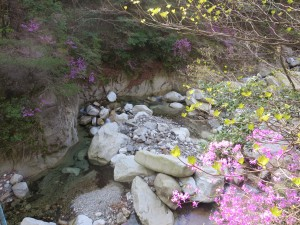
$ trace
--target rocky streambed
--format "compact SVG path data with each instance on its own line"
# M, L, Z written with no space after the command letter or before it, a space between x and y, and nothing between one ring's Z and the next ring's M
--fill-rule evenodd
M179 115L185 104L190 104L179 93L171 92L162 97L150 98L152 108L145 105L122 104L116 103L116 97L114 93L109 93L105 104L96 102L88 105L80 110L79 123L84 127L80 132L80 142L71 149L61 164L41 178L29 184L31 194L29 198L14 200L5 210L9 224L18 224L26 216L45 221L54 222L58 224L92 224L96 225L105 224L183 224L210 224L208 217L212 208L213 199L216 189L224 185L224 178L213 179L202 173L193 171L180 161L169 154L175 146L179 146L182 151L182 161L189 155L199 155L202 151L201 144L207 143L206 138L212 135L213 130L207 122L201 122L198 127L193 123L191 127L185 126L181 119L176 121L160 116L154 112L161 110ZM199 201L204 203L195 209L189 207L181 209L171 201L172 193L174 189L191 194L191 201ZM210 108L207 104L206 108L199 109L193 116L205 118L209 113ZM36 224L28 218L21 224ZM211 173L216 172L211 168L202 168ZM155 104L156 99L163 99L159 104ZM200 97L195 95L195 99Z

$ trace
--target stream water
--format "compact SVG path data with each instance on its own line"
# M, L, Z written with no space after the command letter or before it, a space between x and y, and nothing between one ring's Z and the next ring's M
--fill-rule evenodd
M47 171L38 177L29 181L29 187L32 196L24 200L16 200L11 204L5 206L6 217L9 225L19 225L20 221L25 217L31 217L47 221L55 221L62 220L67 221L75 216L70 208L72 201L78 195L98 189L102 188L113 180L113 169L109 166L101 167L90 165L86 157L79 160L78 158L84 156L88 149L91 139L84 128L78 126L79 142L71 148L61 162L53 169ZM175 225L208 225L213 223L209 219L209 215L213 207L211 204L200 204L199 207L194 209L189 206L183 208L175 211L176 220ZM63 168L72 166L81 168L83 169L78 176L67 173L62 173ZM124 224L128 225L140 225L136 215L131 215L130 219ZM129 191L130 185L124 185Z

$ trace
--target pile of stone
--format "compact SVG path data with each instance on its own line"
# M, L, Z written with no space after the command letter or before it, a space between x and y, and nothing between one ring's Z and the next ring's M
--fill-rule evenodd
M0 178L0 202L9 202L13 200L13 196L14 196L21 199L26 197L29 193L29 189L27 183L22 179L24 179L22 175L15 173L6 173L8 174L3 174Z

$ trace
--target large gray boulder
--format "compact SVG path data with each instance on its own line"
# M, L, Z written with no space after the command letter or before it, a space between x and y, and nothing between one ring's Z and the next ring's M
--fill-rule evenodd
M198 189L195 181L193 177L186 177L184 178L180 178L179 180L182 186L182 188L181 186L183 192L186 193L187 193L191 196L195 194L197 189Z
M135 161L147 168L157 172L167 174L176 177L184 177L191 176L195 172L189 168L183 163L176 158L170 155L156 154L146 151L138 151L134 157ZM185 162L185 159L181 159L184 160Z
M169 208L163 203L161 201L153 192L149 187L146 182L141 179L138 175L133 181L132 185L131 190L133 201L134 208L140 220L143 225L174 225L174 218L173 214Z
M214 200L217 195L217 189L222 189L224 186L224 177L222 176L218 176L218 171L213 168L208 166L204 166L200 168L202 169L197 171L196 172L194 176L196 182L197 188L197 193L196 195L191 197L191 200L205 203L209 203L214 202Z
M90 146L88 152L88 157L91 163L97 165L105 165L109 163L112 157L118 153L118 150L126 145L130 138L127 136L121 133L119 133L118 128L119 130L117 123L108 123L103 126L102 126L98 132L93 138Z
M29 189L27 183L25 182L21 182L19 183L18 183L12 186L12 189L15 196L19 198L23 198L29 193Z
M22 221L20 225L56 225L56 223L50 222L46 222L32 218L28 217L25 217Z
M181 95L181 94L174 91L172 91L168 93L163 96L163 99L168 102L179 102L184 100L185 98L185 97Z
M114 171L114 180L120 182L131 182L135 177L140 175L145 176L150 176L154 174L154 172L137 163L134 159L134 156L125 156L116 161Z
M177 191L181 192L181 189L178 183L173 177L160 173L156 176L156 177L154 181L154 188L155 186L157 196L170 208L174 210L178 208L178 205L172 202L171 200L173 193L173 191L177 190Z

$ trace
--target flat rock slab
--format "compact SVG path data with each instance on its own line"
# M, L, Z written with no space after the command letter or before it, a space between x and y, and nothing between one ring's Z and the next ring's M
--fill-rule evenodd
M132 185L131 190L133 201L134 208L140 220L143 225L174 225L174 217L172 212L153 192L144 180L140 177L136 177L133 181Z
M115 163L114 174L114 180L120 182L130 182L137 176L142 175L146 176L150 176L154 174L154 171L148 169L138 163L134 160L134 156L125 156L121 158Z
M144 166L145 167L154 171L166 174L176 177L186 177L190 176L194 174L194 171L189 168L183 163L179 161L180 160L170 155L156 154L146 151L138 151L135 156L134 158L136 162Z
M22 221L20 225L56 225L56 223L50 222L46 222L32 218L28 217L25 217Z

